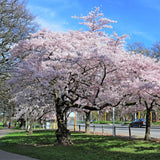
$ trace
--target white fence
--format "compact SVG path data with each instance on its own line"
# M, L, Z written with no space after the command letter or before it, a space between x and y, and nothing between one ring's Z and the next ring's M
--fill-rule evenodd
M130 138L133 137L143 138L145 134L145 128L132 128L128 126L122 126L120 125L116 126L116 124L113 128L113 126L105 125L95 125L91 124L90 127L90 133L93 134L103 135L118 136L125 136ZM57 129L57 124L51 123L46 123L46 125L34 125L34 129L36 130L51 129ZM67 128L72 131L83 132L85 131L85 124L79 124L75 126L74 124L69 124L68 123ZM152 127L151 132L151 137L158 138L160 138L160 128L158 127Z

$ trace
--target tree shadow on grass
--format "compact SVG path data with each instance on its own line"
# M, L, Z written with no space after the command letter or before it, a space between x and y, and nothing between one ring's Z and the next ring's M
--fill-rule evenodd
M71 137L74 144L73 146L45 146L47 147L41 146L47 144L49 145L54 143L56 139L55 132L51 131L36 131L31 135L27 135L27 133L19 133L16 137L16 134L9 134L8 136L0 138L0 147L9 151L16 152L26 155L33 155L37 158L43 160L50 160L52 159L57 160L61 159L62 160L85 160L83 159L90 160L100 160L98 159L105 160L140 160L138 159L145 160L158 160L160 156L160 144L155 142L147 142L140 140L129 140L126 138L115 137L107 136L89 135L76 133L72 133ZM36 147L34 144L41 145ZM151 153L152 149L154 153Z
M13 144L32 145L38 144L36 145L47 144L53 144L56 139L54 135L55 135L55 132L53 131L48 131L44 132L40 131L35 131L32 135L28 135L27 132L15 133L8 134L7 136L1 138L0 141L0 145L9 145ZM14 136L17 134L18 134L18 136Z
M132 145L136 142L132 141L130 141L126 138L113 137L109 136L105 136L91 135L87 136L89 135L77 135L75 134L73 138L73 143L79 145L80 145L80 144L84 146L85 145L89 145L89 146L93 145L93 147L95 146L100 148L104 147L110 149L108 148L119 147L125 147L131 145Z
M146 150L150 151L148 150L154 150L156 148L154 147L144 147L140 146L142 147L133 147L137 150L136 151L142 152L140 151L148 151Z
M130 159L129 157L133 157L131 159L149 159L149 157L153 160L160 156L160 145L159 143L151 142L147 142L143 140L128 140L128 138L119 137L101 136L95 136L97 135L92 136L92 135L88 137L87 135L76 135L75 133L73 142L76 144L79 150L82 150L86 152L92 152L92 153L96 152L97 154L101 154L103 153L112 155L112 158L117 155L121 156L119 158L117 157L115 158L122 159ZM154 151L153 152L153 153L150 152ZM152 157L150 156L151 154L152 156ZM146 147L144 146L147 145Z

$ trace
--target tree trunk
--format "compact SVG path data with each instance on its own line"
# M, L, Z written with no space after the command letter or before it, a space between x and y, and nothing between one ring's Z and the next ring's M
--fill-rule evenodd
M92 112L85 112L86 116L85 127L85 133L90 134L90 113Z
M57 121L58 125L58 129L56 131L56 139L57 137L56 143L60 145L71 145L74 143L72 143L70 138L71 136L70 132L67 128L67 125L65 123L62 110L61 108L62 107L57 105L56 107Z
M28 133L29 135L33 133L33 120L30 120L29 124Z
M26 128L25 127L26 122L25 119L21 118L17 121L20 122L19 127L22 129Z
M5 125L5 112L3 112L3 127L7 127Z
M65 111L64 112L63 117L64 115L64 121L67 128L67 111L69 110Z
M150 111L151 111L148 107L146 117L146 127L145 136L144 140L151 140L150 131L150 126L151 128L150 123Z
M12 118L14 111L14 109L12 105L10 110L9 117L9 121L11 125L12 126L13 126L13 122Z

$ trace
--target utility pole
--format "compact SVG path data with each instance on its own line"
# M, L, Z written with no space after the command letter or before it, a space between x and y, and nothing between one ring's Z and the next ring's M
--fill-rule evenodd
M140 119L140 111L138 111L138 119Z
M113 136L115 136L115 107L113 107Z
M135 109L135 121L137 119L137 115L136 108Z
M74 131L76 131L76 111L75 113L75 118L74 127Z
M152 111L150 111L150 123L152 123Z
M107 114L105 110L105 121L106 123L107 121L107 115L106 114Z

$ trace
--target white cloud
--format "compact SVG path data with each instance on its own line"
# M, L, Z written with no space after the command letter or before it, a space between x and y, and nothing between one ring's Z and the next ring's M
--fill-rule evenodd
M38 24L40 24L41 29L46 28L48 30L62 32L66 32L67 31L67 27L66 29L65 25L67 23L63 22L58 21L60 22L56 21L49 21L45 19L38 17L35 19Z
M141 41L138 39L144 40L150 42L151 42L155 41L155 37L149 33L148 32L138 31L133 31L130 35L131 38L132 36L131 40L133 37L133 40L136 36L137 37L137 41Z
M49 8L47 8L40 6L34 6L28 5L28 9L36 16L40 16L54 18L56 14L57 13Z
M76 0L45 0L44 6L41 0L40 3L38 3L38 0L32 1L33 0L28 0L29 4L28 2L27 8L31 11L32 14L36 16L35 21L39 24L41 29L44 28L54 31L65 32L71 29L73 27L69 25L69 23L71 16L69 18L69 15L65 16L64 10L66 12L72 8L78 8L80 7L78 1ZM72 27L70 28L68 27Z
M45 28L49 30L62 32L66 32L67 30L65 26L67 25L67 21L66 23L64 19L63 21L63 18L59 20L59 18L57 21L56 14L58 14L58 11L56 10L51 9L53 8L47 8L42 6L28 5L28 9L36 16L35 21L39 24L41 29Z

